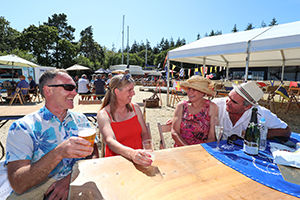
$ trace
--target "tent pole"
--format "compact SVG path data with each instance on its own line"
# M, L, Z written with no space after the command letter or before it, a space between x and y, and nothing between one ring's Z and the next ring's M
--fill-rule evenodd
M202 75L204 78L206 66L206 57L204 57L203 60L203 68L202 73L203 71Z
M280 50L281 55L283 60L282 70L281 77L281 82L283 82L284 73L285 63L285 57L283 51L284 50Z
M229 73L228 62L226 62L226 79L229 80Z
M249 65L250 51L249 53L250 50L251 40L248 40L247 44L247 48L246 52L247 54L246 61L246 65L245 78L245 82L247 82L248 78Z
M282 70L281 77L281 82L283 82L284 72L285 64L285 60L283 60Z
M167 106L169 106L169 70L170 66L169 55L168 53L167 60L167 73L166 71L167 75L166 73L167 83Z

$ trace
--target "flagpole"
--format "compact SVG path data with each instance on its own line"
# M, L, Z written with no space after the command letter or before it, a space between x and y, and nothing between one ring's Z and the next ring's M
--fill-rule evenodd
M169 56L167 53L167 77L166 75L167 79L167 106L169 106L169 71L170 65Z

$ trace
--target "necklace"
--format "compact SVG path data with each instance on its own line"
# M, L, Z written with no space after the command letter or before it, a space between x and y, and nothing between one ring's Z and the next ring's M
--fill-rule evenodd
M126 115L123 119L116 111L116 113L119 119L121 119L121 121L123 121L127 118L128 114L128 110L126 110Z

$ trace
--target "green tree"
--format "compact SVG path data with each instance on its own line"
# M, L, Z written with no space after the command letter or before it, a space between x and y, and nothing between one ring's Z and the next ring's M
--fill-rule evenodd
M273 18L269 25L270 26L278 25L278 23L276 19L275 18L274 16Z
M81 31L80 35L81 37L79 41L79 50L80 54L86 57L92 62L93 62L93 66L92 69L95 70L98 68L100 68L103 63L104 63L105 57L103 49L98 43L94 41L93 36L93 31L92 26L90 26L85 29L86 30Z
M266 25L264 21L262 21L261 24L261 28L262 28L266 27Z
M236 26L236 24L234 24L234 26L232 30L230 31L234 33L237 32L238 32L238 30Z
M56 27L58 32L58 37L56 38L55 45L55 49L53 52L53 66L58 67L66 68L70 66L70 63L74 63L74 59L77 53L76 50L76 44L72 41L76 38L74 36L75 28L74 28L67 23L67 16L64 14L55 14L51 16L53 17L52 18L48 17L48 22L43 24L46 25ZM62 45L67 45L65 46L60 46Z
M196 40L199 40L201 37L199 33L198 32Z
M248 23L248 24L245 29L245 32L247 30L251 30L255 28L252 24L253 23Z
M135 39L134 42L135 43L133 43L129 52L132 53L137 53L138 51L138 45Z
M13 49L19 48L18 47L18 42L17 38L20 37L21 33L16 30L10 27L10 22L7 21L4 17L0 16L0 51L7 51L5 52L11 53Z
M41 26L37 27L34 25L30 25L28 28L23 30L22 34L19 38L20 49L25 50L31 51L33 55L37 57L37 61L40 65L45 66L52 66L54 58L53 57L52 53L54 49L56 40L58 36L58 32L56 27L44 25L39 25Z

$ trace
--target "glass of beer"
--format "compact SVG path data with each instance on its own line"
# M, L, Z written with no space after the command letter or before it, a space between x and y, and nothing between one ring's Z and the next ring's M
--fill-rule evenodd
M94 143L97 130L97 124L92 122L87 121L85 122L79 123L77 124L78 128L78 137L80 137L90 142L92 144L89 146L94 147Z

